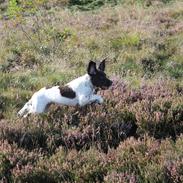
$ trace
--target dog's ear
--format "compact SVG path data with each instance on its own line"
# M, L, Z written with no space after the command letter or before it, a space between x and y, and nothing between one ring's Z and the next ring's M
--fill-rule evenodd
M88 66L87 71L89 75L95 75L97 73L96 64L95 62L91 61L90 61Z
M106 59L107 58L103 59L99 65L98 69L104 72L105 68L105 63Z

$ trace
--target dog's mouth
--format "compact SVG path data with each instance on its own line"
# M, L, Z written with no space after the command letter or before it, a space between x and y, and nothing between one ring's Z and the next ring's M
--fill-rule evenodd
M101 88L102 90L106 90L110 87L104 86L102 86Z
M112 82L111 82L106 86L101 86L102 91L103 90L107 90L112 84Z
M106 90L111 86L113 82L109 80L110 81L106 82L106 84L102 86L101 87L102 90Z

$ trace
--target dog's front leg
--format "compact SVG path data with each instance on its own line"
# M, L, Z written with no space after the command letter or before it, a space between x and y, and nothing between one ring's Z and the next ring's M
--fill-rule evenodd
M85 106L87 104L95 103L99 103L100 104L104 102L102 101L104 101L102 97L98 95L94 95L88 96L83 95L79 97L79 106Z
M79 101L79 106L85 106L85 105L90 103L90 97L89 96L81 95L80 94L79 99L78 103Z

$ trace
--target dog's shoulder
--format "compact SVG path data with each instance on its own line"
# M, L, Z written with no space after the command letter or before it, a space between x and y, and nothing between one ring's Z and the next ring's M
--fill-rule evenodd
M66 85L73 89L76 93L84 93L88 92L87 93L91 91L92 89L92 87L90 79L88 75L87 74L82 76L81 76L73 80Z

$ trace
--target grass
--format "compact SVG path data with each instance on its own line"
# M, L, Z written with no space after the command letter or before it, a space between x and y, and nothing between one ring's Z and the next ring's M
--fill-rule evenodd
M183 100L183 64L182 60L183 44L183 29L182 19L183 5L181 1L150 1L143 0L135 1L91 1L73 1L69 0L57 1L48 1L42 4L36 0L34 4L26 4L28 1L18 1L21 8L16 9L17 4L8 5L7 1L1 1L0 6L1 17L0 22L0 148L0 180L7 182L121 182L148 182L152 183L159 182L183 182L182 144ZM34 115L25 120L17 118L16 113L34 92L45 86L50 85L64 84L85 73L89 59L98 61L107 56L107 73L114 83L110 89L105 91L99 91L105 100L104 105L93 105L82 108L51 105L49 113L38 116ZM9 13L14 16L9 17Z

